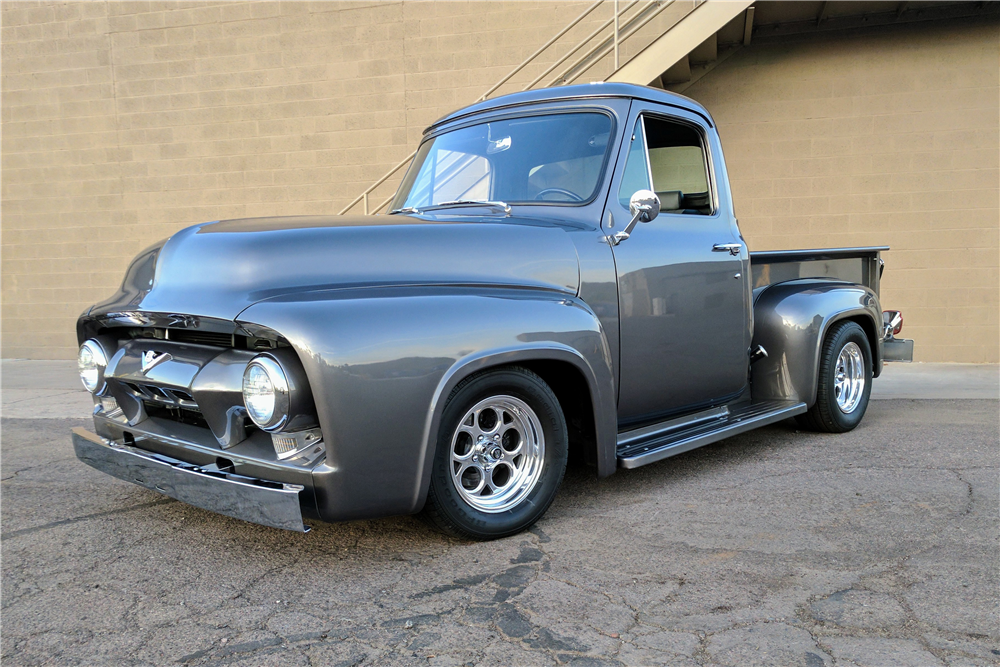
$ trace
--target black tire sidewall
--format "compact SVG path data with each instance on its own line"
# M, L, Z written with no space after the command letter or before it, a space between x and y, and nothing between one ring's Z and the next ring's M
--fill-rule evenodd
M817 398L817 402L823 402L822 411L836 431L844 432L854 429L862 420L866 411L872 387L873 367L871 347L864 330L855 322L846 322L835 326L823 351L823 362L820 370L822 374ZM849 342L854 342L861 350L865 368L865 386L857 407L851 413L844 413L838 405L834 389L836 381L837 360L841 351Z
M448 531L479 539L491 539L517 533L534 523L548 508L555 496L565 471L568 449L567 426L557 398L540 377L524 369L513 368L483 373L462 382L450 397L442 415L433 465L428 502L433 505L438 521ZM545 449L542 473L529 495L515 507L500 513L481 512L469 505L459 494L451 478L450 461L451 440L460 420L472 406L486 398L503 394L513 396L526 402L538 417L545 439Z

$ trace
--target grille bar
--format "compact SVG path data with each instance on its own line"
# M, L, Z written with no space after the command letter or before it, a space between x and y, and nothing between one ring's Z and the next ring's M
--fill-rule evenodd
M266 350L289 346L288 341L279 336L262 337L249 335L237 331L232 333L191 328L132 327L121 330L126 335L122 338L140 340L160 340L188 344L244 350Z
M169 340L185 343L196 344L209 345L221 347L235 347L235 335L223 333L198 330L180 329L167 329L167 335Z
M191 394L186 391L148 383L123 382L122 385L131 393L143 401L201 411Z

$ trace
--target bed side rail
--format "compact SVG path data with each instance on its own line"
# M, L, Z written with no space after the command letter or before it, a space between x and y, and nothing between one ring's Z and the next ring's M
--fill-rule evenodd
M772 284L803 278L830 278L865 285L878 294L880 278L884 263L880 256L881 252L889 250L888 246L859 247L750 252L750 259L754 291Z

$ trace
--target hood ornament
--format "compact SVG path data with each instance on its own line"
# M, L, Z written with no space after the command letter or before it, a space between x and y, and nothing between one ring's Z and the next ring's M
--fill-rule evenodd
M160 353L153 350L147 350L142 354L141 361L141 370L143 374L145 374L154 367L173 358L169 353Z

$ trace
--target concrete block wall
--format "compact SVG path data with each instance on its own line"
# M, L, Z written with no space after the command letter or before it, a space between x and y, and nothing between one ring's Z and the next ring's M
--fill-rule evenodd
M917 361L1000 362L1000 64L1000 23L991 22L921 23L847 34L833 33L752 45L740 50L684 92L709 107L720 127L740 225L752 249L780 249L889 244L882 288L883 307L904 310L904 336L914 338Z

